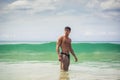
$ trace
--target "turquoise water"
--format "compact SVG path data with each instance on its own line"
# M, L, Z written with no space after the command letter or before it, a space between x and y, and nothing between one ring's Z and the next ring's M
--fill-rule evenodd
M0 80L44 80L69 80L67 79L72 80L120 80L120 45L118 42L113 43L99 42L73 42L72 45L75 53L78 58L78 62L76 63L75 63L73 58L71 55L71 64L67 73L63 72L60 72L59 67L59 63L56 51L56 42L6 42L4 43L0 43Z
M10 43L4 44L5 43L1 44L0 45L0 61L57 61L57 54L55 48L56 50L55 46L56 48L56 42L50 42L44 43L44 42L42 43L31 43L33 44L27 43L21 43L17 44L19 43L9 44ZM73 48L75 53L77 56L79 61L78 62L89 61L93 61L110 62L118 62L119 64L120 60L120 45L119 43L115 44L117 43L96 43L98 42L90 43L79 42L75 43L72 43ZM74 60L72 56L71 57L71 62L74 62Z

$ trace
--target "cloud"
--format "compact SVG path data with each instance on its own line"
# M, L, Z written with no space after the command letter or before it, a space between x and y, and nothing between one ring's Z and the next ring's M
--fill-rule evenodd
M106 1L101 3L101 8L103 9L103 13L110 17L112 19L118 21L120 21L120 1L118 0L106 0Z
M29 2L26 0L19 0L15 1L8 5L8 8L12 10L12 9L16 9L15 10L17 9L24 8L29 8L30 6Z
M53 3L54 2L57 0L17 0L13 2L7 6L8 11L22 11L20 12L25 11L27 11L28 9L29 12L35 14L33 13L40 12L48 10L52 10L56 9Z
M102 2L100 6L101 6L101 8L105 10L106 9L118 9L119 8L120 10L120 0L106 0Z
M8 18L9 18L9 16L13 17L15 15L21 15L20 17L29 15L36 16L36 15L41 16L51 16L55 15L59 16L64 15L69 16L67 15L72 16L88 16L95 17L99 19L99 18L111 20L120 21L120 1L118 0L83 0L85 1L81 0L11 0L13 1L9 2L5 5L4 6L3 4L4 8L2 6L0 14L3 13L0 17L5 16ZM1 19L0 21L2 21Z
M120 13L120 8L119 6L120 2L117 0L3 0L2 3L3 3L0 7L0 39L7 39L7 40L11 39L20 40L20 39L25 40L41 40L41 38L46 40L50 37L47 36L52 36L51 40L55 40L56 36L57 36L62 33L63 30L65 25L71 26L72 28L72 32L71 36L75 38L75 40L79 40L79 35L83 37L82 41L83 40L87 40L87 37L89 37L89 39L93 40L97 38L103 41L106 36L108 41L111 38L109 37L116 39L114 36L120 37L119 29ZM45 36L42 35L44 34ZM54 37L53 35L54 33Z
M85 11L87 10L83 8L86 6L84 6L86 3L86 1L78 0L16 0L12 2L5 6L3 7L6 7L2 10L5 10L3 11L10 14L10 13L12 14L14 12L18 12L17 14L24 12L31 13L29 14L34 14L39 13L41 15L40 13L46 13L47 10L48 16L51 11L53 15L61 15L76 14L80 14L84 12L85 14L84 10Z
M103 11L106 10L111 9L109 10L113 9L111 10L116 9L120 9L120 1L118 0L83 0L85 1L81 0L16 0L12 2L5 7L7 8L3 10L7 10L5 11L9 13L12 12L20 11L18 13L22 12L20 13L24 12L23 11L27 13L28 14L35 14L33 13L37 14L36 13L40 15L44 14L49 15L49 14L56 15L70 15L68 14L72 15L70 14L75 15L81 15L81 17L83 13L84 14L89 15L89 13L95 14L94 13L98 12L98 13Z
M101 1L99 0L89 0L88 3L87 1L85 6L90 9L91 8L92 9L99 8Z
M92 0L88 1L88 3L86 5L87 8L91 10L93 15L97 17L102 17L100 18L106 19L118 21L120 21L120 1L118 0Z

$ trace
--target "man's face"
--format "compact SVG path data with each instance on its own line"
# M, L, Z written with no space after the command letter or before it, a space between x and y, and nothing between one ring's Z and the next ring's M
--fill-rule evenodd
M70 34L70 30L69 29L65 29L65 35L69 35Z

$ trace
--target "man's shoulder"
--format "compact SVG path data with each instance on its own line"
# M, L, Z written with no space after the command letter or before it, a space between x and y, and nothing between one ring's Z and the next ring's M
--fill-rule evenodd
M57 39L63 39L64 37L65 36L61 36Z
M60 36L58 39L58 41L62 41L63 40L63 36Z

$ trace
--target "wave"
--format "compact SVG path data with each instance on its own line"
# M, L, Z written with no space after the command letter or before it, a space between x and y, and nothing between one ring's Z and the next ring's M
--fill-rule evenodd
M41 61L46 61L53 60L53 61L57 60L56 46L56 42L44 42L46 43L29 44L23 43L25 44L1 44L0 47L0 61L15 60L21 60L26 61L24 60L30 61L28 60L32 61L36 60ZM119 57L120 55L120 44L104 43L72 43L72 46L75 53L78 57L80 61L109 61L107 62L111 61L115 61L114 62L118 61L119 63L120 59Z
M44 51L42 52L46 51L50 51L55 52L56 42L39 42L41 43L38 42L36 43L24 43L10 44L1 44L0 47L0 52L4 50L7 50L5 51L10 50L18 50L25 51L23 50L37 51L41 51L39 52ZM83 52L96 52L99 51L97 52L102 51L113 51L120 52L120 44L106 43L72 43L72 46L75 51L80 53Z

